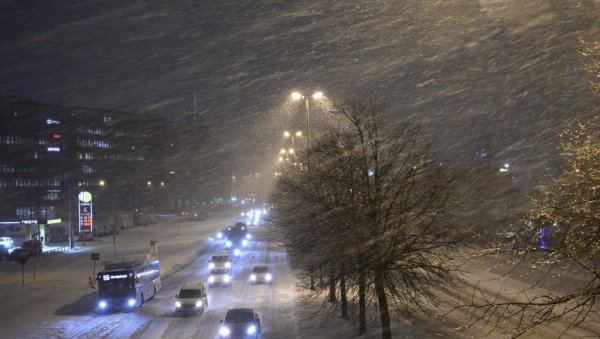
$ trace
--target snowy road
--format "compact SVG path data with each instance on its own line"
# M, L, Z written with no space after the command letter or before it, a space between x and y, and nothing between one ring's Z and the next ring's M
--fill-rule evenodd
M74 259L68 253L37 259L37 281L31 281L31 265L26 266L26 286L20 286L20 265L3 263L0 269L2 276L0 295L10 305L2 315L4 331L4 336L28 338L216 338L219 322L230 307L254 307L261 318L262 338L283 338L293 336L296 330L294 310L295 281L288 271L286 252L268 237L268 231L261 226L252 227L253 240L250 247L233 266L233 283L231 287L213 287L208 289L208 309L202 315L174 316L174 296L184 283L190 281L206 281L208 272L207 263L210 253L222 249L224 243L209 239L215 232L233 221L234 216L202 223L184 223L176 227L169 225L148 229L148 240L135 233L147 231L142 228L131 230L117 237L120 243L119 254L127 255L145 252L149 239L160 239L159 256L163 273L162 288L156 297L134 311L100 314L95 311L96 291L85 286L85 276L91 265L88 252L100 252L103 258L109 258L114 249L110 240L95 244L90 248L81 248ZM272 285L251 285L248 280L250 271L255 264L267 264L275 273L275 280ZM176 229L181 235L173 234Z

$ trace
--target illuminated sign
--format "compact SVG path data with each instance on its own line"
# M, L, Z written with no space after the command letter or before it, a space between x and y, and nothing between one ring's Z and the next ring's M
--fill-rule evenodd
M79 192L79 233L92 233L92 222L93 218L92 205L92 198L91 193L87 192Z
M59 125L60 123L60 121L54 119L48 118L46 120L47 125Z
M60 152L60 147L47 147L47 151L50 152Z
M102 277L103 281L107 281L121 279L127 279L128 275L126 274L113 274L115 275L108 274L104 274Z
M61 135L57 133L54 133L52 136L52 138L56 139L60 139L61 137Z

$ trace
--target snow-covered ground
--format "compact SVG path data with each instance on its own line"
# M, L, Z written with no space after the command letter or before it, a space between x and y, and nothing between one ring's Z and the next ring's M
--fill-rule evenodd
M100 260L96 266L96 272L102 269L102 261L114 258L114 248L111 236L84 244L78 243L76 249L69 252L45 255L29 261L25 267L25 286L22 286L21 266L16 263L0 262L0 286L2 337L21 338L216 338L219 320L223 318L228 308L242 306L253 307L261 317L263 338L310 338L353 337L356 333L356 324L352 321L317 313L322 304L300 301L295 279L288 264L285 251L261 225L250 228L254 238L251 246L233 266L234 281L232 287L215 287L208 289L209 306L206 312L199 316L174 317L174 296L181 285L188 281L207 281L207 261L211 252L222 249L223 243L213 238L216 232L237 220L237 213L200 222L163 222L156 225L125 230L117 236L117 257L149 253L151 240L157 240L161 264L162 288L156 297L134 311L100 314L95 311L96 290L89 287L87 278L93 275L94 265L90 258L90 253L100 253ZM248 283L249 271L258 263L268 265L276 273L273 285L252 285ZM408 325L401 331L412 337L431 337L416 327ZM379 338L380 334L377 322L372 320L367 338Z
M157 296L134 311L103 314L96 312L96 290L89 287L88 280L95 270L89 254L100 253L100 260L96 266L96 272L102 269L102 262L115 257L112 236L84 244L78 243L76 249L69 252L45 255L29 261L25 267L25 286L22 286L21 266L16 263L0 262L1 337L12 338L216 338L219 324L228 309L234 307L253 307L261 318L262 338L345 338L356 337L357 327L355 320L342 320L334 305L316 300L307 301L303 297L304 291L296 286L297 282L289 265L286 251L272 234L262 225L251 226L252 241L250 249L244 252L233 268L233 283L231 287L213 287L208 289L208 308L204 314L196 316L174 316L174 296L183 284L190 281L207 281L207 263L210 253L223 249L223 241L214 239L215 233L237 220L238 214L232 214L203 221L175 223L167 221L151 226L126 230L117 236L117 257L149 253L149 242L157 239L162 277L162 287ZM453 330L468 321L470 314L460 311L446 314L449 308L439 307L426 317L409 322L400 320L394 324L394 336L413 338L455 337L478 338L485 329L482 324L461 332ZM467 277L490 295L500 292L509 298L527 287L524 281L512 278L497 279L510 268L499 265L493 258L486 261L469 262ZM274 271L275 279L272 285L251 285L248 280L252 266L265 263ZM445 291L448 302L470 298L471 287L463 286ZM562 324L558 323L526 336L543 338L560 333ZM368 318L368 333L361 338L381 338L378 318ZM488 336L500 338L507 337L506 328L499 327ZM587 335L586 330L575 332L570 336ZM564 280L563 284L573 284L574 278Z

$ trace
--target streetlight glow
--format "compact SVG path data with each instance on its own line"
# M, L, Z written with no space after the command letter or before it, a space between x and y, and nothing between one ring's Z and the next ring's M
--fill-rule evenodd
M98 186L104 186L105 185L105 181L104 180L100 180L98 184L100 185Z
M299 137L302 136L302 132L300 131L298 131L294 134Z
M292 99L295 100L299 100L305 97L300 93L298 92L293 92L291 95Z
M313 99L317 99L317 100L323 97L323 92L319 91L317 92L316 92L312 95Z
M288 131L284 131L284 137L289 137L290 136L290 132Z

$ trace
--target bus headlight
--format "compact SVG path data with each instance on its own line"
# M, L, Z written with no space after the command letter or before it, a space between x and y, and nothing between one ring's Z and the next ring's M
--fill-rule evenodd
M231 268L231 263L230 262L226 262L225 264L225 268Z
M128 306L132 307L136 304L136 300L132 298L131 297L128 301Z
M225 275L223 279L225 283L229 283L231 279L232 278L228 275Z
M250 279L251 281L255 281L256 279L256 275L255 274L251 274Z
M107 306L107 302L103 300L99 302L98 305L101 309L105 309Z
M228 327L224 326L221 326L219 330L219 334L222 336L226 337L230 335L230 331Z
M218 232L217 235L217 237L218 239L222 239L223 237L223 233L222 232Z
M265 275L265 280L268 282L272 280L272 275L268 273Z
M208 267L210 268L208 269L212 269L216 266L215 265L212 261L211 263L209 263Z
M181 303L178 301L175 302L175 307L178 308L180 308L181 307Z
M201 300L198 300L195 305L195 307L202 307L203 303Z
M214 283L215 279L214 276L210 275L208 279L209 283Z
M242 240L242 245L245 247L249 246L248 245L248 241L249 240L246 239Z
M247 333L250 335L254 334L256 331L256 326L254 325L252 325L247 328Z
M251 235L250 234L246 234L246 238L249 239L251 239Z
M239 256L241 254L240 250L236 248L234 251L234 255L237 256Z
M227 241L226 243L226 247L229 248L232 246L232 242L231 241Z

